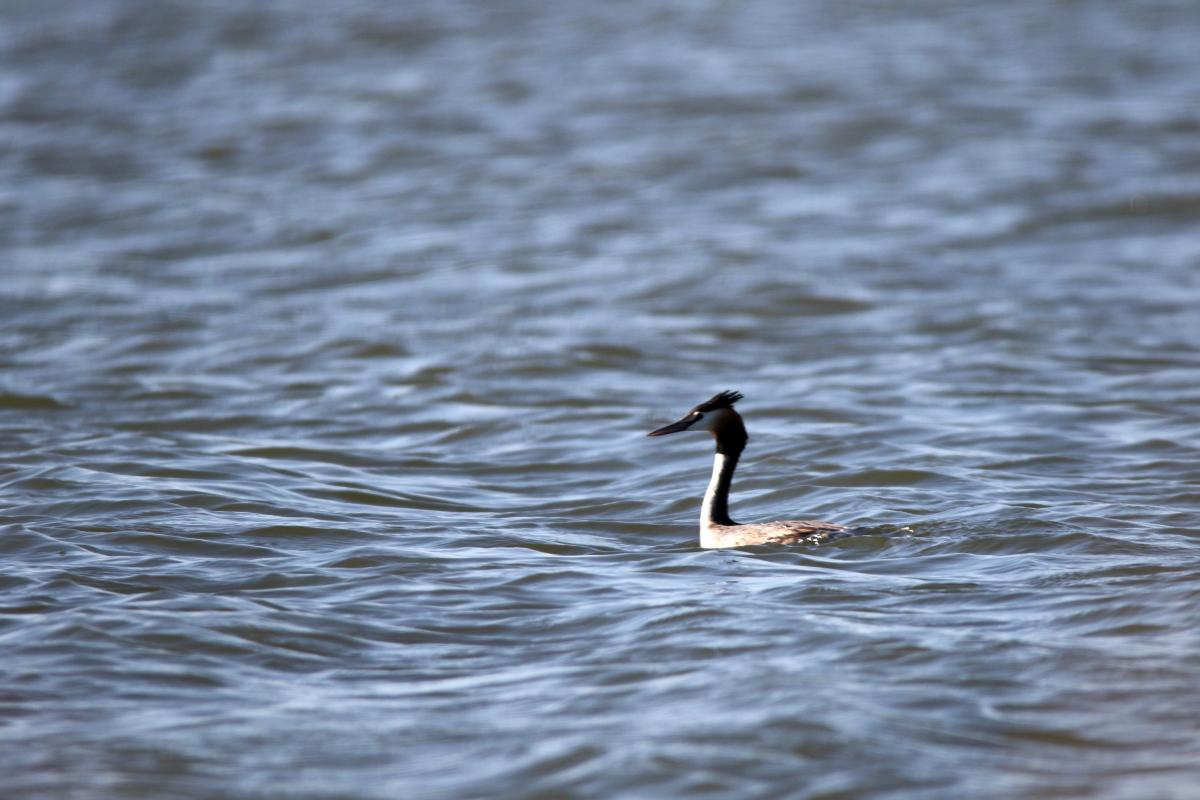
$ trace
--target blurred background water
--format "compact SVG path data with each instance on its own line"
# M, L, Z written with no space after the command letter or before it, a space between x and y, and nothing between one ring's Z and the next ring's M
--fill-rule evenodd
M4 797L456 798L460 797L1195 798L1200 784L1200 395L1200 7L1193 2L520 2L5 2L0 14L0 738ZM699 437L648 441L643 434L721 389L740 389L751 438L732 502L739 520L811 516L875 528L875 533L820 547L699 551L695 521L712 445Z

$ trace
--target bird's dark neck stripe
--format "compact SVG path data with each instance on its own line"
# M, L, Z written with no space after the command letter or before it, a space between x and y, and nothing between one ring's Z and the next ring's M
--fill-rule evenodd
M718 451L715 457L713 474L706 492L702 509L702 524L733 525L737 524L730 517L728 511L728 498L731 490L732 478L741 452L725 454Z
M744 449L749 437L740 416L731 410L727 419L714 433L716 440L716 451L724 455L733 457L735 461Z

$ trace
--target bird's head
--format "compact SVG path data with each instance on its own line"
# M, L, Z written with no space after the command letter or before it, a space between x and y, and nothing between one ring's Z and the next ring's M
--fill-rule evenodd
M733 405L742 399L743 395L735 391L724 391L693 408L679 420L651 431L647 435L652 437L687 431L706 431L716 436L718 452L729 453L741 451L748 439L743 422Z

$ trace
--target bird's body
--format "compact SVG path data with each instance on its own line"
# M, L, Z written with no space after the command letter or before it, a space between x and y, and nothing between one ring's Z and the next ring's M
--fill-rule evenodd
M848 529L844 526L833 523L811 520L784 520L773 522L755 524L711 525L702 527L700 541L703 548L713 549L768 544L800 544L817 545L846 533Z
M696 407L678 421L650 432L649 437L690 430L711 432L716 440L716 452L712 475L702 503L700 522L700 545L705 548L736 547L770 543L787 544L818 544L847 532L847 527L833 523L810 520L788 520L750 524L738 524L729 517L728 500L733 474L748 438L743 421L732 405L743 397L738 392L723 392Z

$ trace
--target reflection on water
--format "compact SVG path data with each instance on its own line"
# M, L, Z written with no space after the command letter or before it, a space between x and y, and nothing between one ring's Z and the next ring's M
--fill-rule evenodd
M0 8L0 273L1 613L6 668L0 680L0 763L14 797L576 797L1189 797L1200 777L1196 629L1200 316L1199 19L1190 3L954 5L799 3L453 4L141 3L98 0L54 9L19 1ZM717 390L740 389L751 439L732 497L737 519L816 516L872 529L826 547L700 552L694 527L710 446L698 438L655 447L642 433Z

